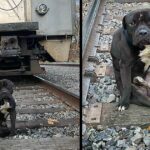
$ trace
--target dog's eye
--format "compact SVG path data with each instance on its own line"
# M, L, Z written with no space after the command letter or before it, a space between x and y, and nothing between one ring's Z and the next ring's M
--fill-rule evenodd
M135 22L131 22L132 23L128 23L130 24L128 25L132 27L135 26Z

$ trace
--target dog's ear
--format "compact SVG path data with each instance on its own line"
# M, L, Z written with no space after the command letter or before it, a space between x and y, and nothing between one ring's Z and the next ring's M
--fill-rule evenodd
M3 86L3 87L7 87L8 85L7 81L4 79L2 80Z
M123 28L126 29L126 16L124 16L122 22Z

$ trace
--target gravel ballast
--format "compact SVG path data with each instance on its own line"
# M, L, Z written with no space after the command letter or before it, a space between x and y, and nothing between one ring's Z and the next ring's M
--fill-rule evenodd
M142 129L138 126L123 127L115 126L117 127L107 128L103 130L100 130L92 128L90 128L86 131L85 136L83 140L83 150L149 150L150 148L150 130L146 129Z

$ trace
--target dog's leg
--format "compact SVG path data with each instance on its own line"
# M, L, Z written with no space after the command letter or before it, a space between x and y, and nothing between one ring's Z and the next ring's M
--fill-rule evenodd
M132 85L132 96L131 103L142 106L145 106L150 107L150 99L148 98L144 95L139 92L135 85Z
M13 97L10 93L7 94L9 105L10 103L10 107L13 109L15 109L16 105L15 101Z
M123 93L123 88L121 80L120 71L114 70L116 82L117 83L117 87L119 90L121 97Z
M16 104L14 99L11 94L8 95L9 99L8 97L9 103L11 108L9 109L11 124L11 135L14 135L15 133L15 129L16 115L16 109L15 111Z
M15 109L11 109L10 111L10 115L11 125L11 135L14 135L15 133L15 127L16 117L16 113Z
M133 79L133 83L138 84L145 87L150 89L150 84L145 81L142 77L138 76Z
M118 108L119 111L122 111L128 108L130 103L131 91L132 90L131 87L131 68L130 64L120 63L120 68L121 78L123 86L123 91L122 96L119 103Z
M116 81L118 90L119 90L120 94L121 95L122 95L123 89L123 85L122 84L120 71L119 62L117 59L112 57L113 59L112 58L113 62L113 67Z

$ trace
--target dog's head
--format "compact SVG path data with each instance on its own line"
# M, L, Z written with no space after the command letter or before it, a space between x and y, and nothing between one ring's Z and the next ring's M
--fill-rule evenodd
M7 109L5 110L12 108L10 109L15 109L16 104L12 96L9 91L10 90L8 90L5 88L4 88L0 90L0 112L2 108L3 109Z
M131 12L125 16L124 15L123 22L123 27L125 31L126 29L128 36L129 40L131 41L132 45L139 47L143 49L145 45L149 45L150 43L150 9L141 9L139 10L138 10Z
M10 99L9 101L10 97L10 94L7 89L3 89L5 90L1 90L0 93L0 109L2 107L7 103L9 103Z

